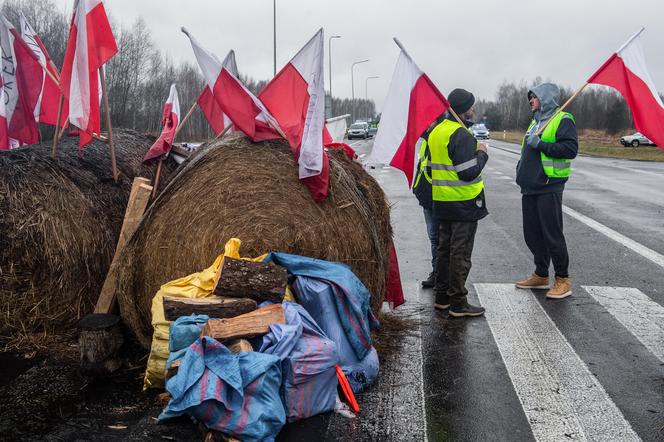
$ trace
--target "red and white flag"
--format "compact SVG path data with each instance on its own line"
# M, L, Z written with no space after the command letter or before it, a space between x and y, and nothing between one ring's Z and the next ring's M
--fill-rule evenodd
M61 86L64 96L69 102L69 121L80 129L80 145L81 149L92 140L94 134L100 133L99 84L98 70L116 54L118 50L108 19L104 6L103 0L76 0L74 4L74 14L71 24L68 42L61 75Z
M34 117L34 110L38 100L41 88L39 80L43 76L43 71L36 56L21 37L15 28L4 16L0 16L0 45L2 53L1 62L1 71L0 128L0 150L5 150L17 147L24 144L33 144L39 141L38 127Z
M324 56L324 36L322 27L259 94L259 98L275 118L284 132L298 163L299 177L309 189L314 199L319 202L326 198L328 190L329 162L324 150L323 135L325 125Z
M236 129L241 131L254 141L282 138L277 129L278 125L276 121L258 98L250 92L228 68L222 64L216 56L202 47L198 42L186 29L182 27L182 32L189 37L194 53L202 73L214 99L224 113L232 122Z
M372 152L368 162L388 164L404 172L410 186L413 178L417 153L416 144L419 138L432 122L448 109L449 105L447 100L425 73L421 70L402 46L395 37L395 41L401 50L393 75L381 118L380 126L376 135Z
M155 160L160 158L170 152L180 120L180 109L178 96L175 84L171 84L169 96L164 106L162 119L163 129L159 137L151 147L145 156L143 162L146 163L151 163Z
M643 28L633 36L615 53L589 78L587 82L609 86L619 91L625 99L632 113L635 128L661 148L664 149L664 105L652 80L647 67L644 53L640 39Z
M55 126L56 123L59 101L61 93L59 86L53 79L42 70L41 81L41 92L35 108L35 119L39 123ZM37 56L41 65L45 67L51 74L54 78L59 79L59 72L40 38L29 23L22 12L19 17L21 34L22 38ZM62 111L60 125L61 127L66 124L68 111L68 104L65 100Z
M217 135L221 134L225 128L232 124L231 120L225 115L223 113L220 106L214 98L212 90L206 85L200 95L197 99L197 103L201 109L206 119L215 133ZM229 70L229 72L237 78L239 76L234 51L231 50L222 62L222 66Z

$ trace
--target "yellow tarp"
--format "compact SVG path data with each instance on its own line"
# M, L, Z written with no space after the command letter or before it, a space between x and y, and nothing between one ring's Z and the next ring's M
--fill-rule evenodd
M239 259L245 259L253 261L262 261L266 255L253 258L241 258L239 254L241 242L238 238L232 238L226 243L224 253L218 256L210 267L202 271L164 284L156 294L153 299L151 311L154 330L152 345L144 380L144 389L153 388L164 388L166 362L169 355L168 345L170 321L165 320L163 308L163 296L186 298L201 298L210 296L214 288L216 275L224 256ZM285 300L293 300L292 293L287 289Z

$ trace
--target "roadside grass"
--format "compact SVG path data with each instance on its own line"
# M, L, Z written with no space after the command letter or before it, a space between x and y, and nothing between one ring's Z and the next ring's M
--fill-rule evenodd
M616 158L646 161L655 161L664 162L664 150L654 146L626 147L621 146L618 140L622 134L612 136L600 131L582 130L579 134L579 149L580 153L591 156ZM508 131L503 134L500 130L492 133L493 139L501 141L502 140L520 145L523 139L524 133L515 131Z

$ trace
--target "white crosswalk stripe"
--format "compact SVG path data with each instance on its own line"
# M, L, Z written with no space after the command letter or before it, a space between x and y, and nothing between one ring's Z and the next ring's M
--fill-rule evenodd
M664 307L653 301L638 289L634 288L583 286L585 290L613 316L649 350L661 361L664 362Z
M525 413L530 423L533 434L538 441L587 440L636 441L640 439L601 385L564 337L530 291L517 289L511 284L474 284L475 288L482 305L487 306L486 318Z

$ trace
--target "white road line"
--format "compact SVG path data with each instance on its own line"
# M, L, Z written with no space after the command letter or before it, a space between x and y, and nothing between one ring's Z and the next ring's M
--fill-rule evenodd
M539 441L584 440L607 440L636 441L640 439L606 392L567 341L530 291L517 290L512 284L474 284L481 304L487 307L486 317L510 377L530 424L535 439Z
M664 307L655 302L639 290L634 288L582 286L593 298L605 308L632 334L651 352L661 361L664 362Z
M613 240L635 252L659 266L664 268L664 256L653 250L629 238L606 226L584 215L565 205L562 206L563 212L567 213L568 215L585 224L591 228Z

